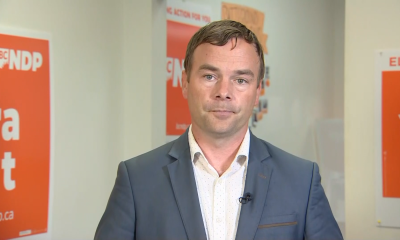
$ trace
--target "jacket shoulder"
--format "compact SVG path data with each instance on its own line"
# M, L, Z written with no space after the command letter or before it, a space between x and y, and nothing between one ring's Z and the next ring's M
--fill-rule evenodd
M279 148L268 142L261 139L259 139L265 146L266 147L268 152L269 152L270 157L268 160L272 162L272 163L275 167L287 169L291 171L299 172L306 171L308 172L313 170L314 166L315 163L309 160L304 159L287 152Z
M163 166L170 163L170 162L174 160L169 154L170 151L173 145L176 140L175 140L142 154L124 161L127 167L128 171L136 170L137 171L143 171L147 169L152 168L159 166Z

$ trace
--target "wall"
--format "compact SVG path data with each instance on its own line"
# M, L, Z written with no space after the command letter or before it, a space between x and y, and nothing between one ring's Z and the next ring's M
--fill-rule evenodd
M153 102L152 97L154 93L152 93L153 88L152 79L158 68L154 67L153 54L158 49L153 49L154 43L156 39L153 38L153 26L152 1L146 0L123 0L123 14L124 18L122 24L124 29L123 56L124 73L123 92L123 109L121 113L123 114L123 132L124 154L122 159L127 159L140 154L151 149L152 139L152 106ZM159 52L159 56L164 56L163 53ZM114 1L105 1L111 3ZM118 18L118 15L113 17Z
M267 88L266 94L269 101L268 113L254 131L256 135L296 155L317 162L314 135L315 120L334 117L333 110L333 72L334 34L333 30L334 24L334 14L332 1L275 1L265 2L266 23L265 30L269 35L268 45L269 51L268 60L270 64L271 87Z
M105 207L115 179L118 162L150 149L151 99L151 58L148 54L151 50L151 1L121 0L117 1L99 0L70 1L33 0L29 1L17 0L0 0L0 26L50 33L52 37L53 72L55 115L55 141L53 212L51 224L52 239L92 239L96 228Z
M375 64L374 54L377 49L400 49L400 33L398 29L398 16L400 16L400 1L396 0L376 1L346 0L345 25L345 138L345 195L346 217L346 232L348 239L400 239L400 229L376 227L375 208L375 147L374 124L375 114L374 110L375 80Z
M344 0L331 1L327 0L296 1L290 0L270 0L266 1L258 0L233 0L228 2L245 5L265 12L264 32L269 35L267 45L269 52L267 60L270 66L271 87L267 88L266 94L269 101L268 113L253 131L258 136L296 155L310 160L317 161L314 136L315 121L319 119L343 117L343 69L343 41L344 23L340 19L344 14ZM211 6L213 13L213 21L221 18L221 1L207 0L188 0L188 2L194 2ZM164 121L166 115L154 115L159 117L159 121ZM152 101L161 102L155 95ZM165 93L165 85L162 85L163 90Z
M333 22L334 26L333 29L333 41L334 39L333 48L333 109L333 118L337 118L342 119L344 118L344 49L345 41L344 37L345 33L345 0L334 0L333 3L334 18Z
M152 115L151 122L152 135L151 144L153 148L165 144L167 139L165 138L166 130L166 68L165 68L167 52L166 45L167 40L166 25L166 0L153 0L152 7L152 40L153 38L152 47L152 73L151 98L152 102L151 115Z

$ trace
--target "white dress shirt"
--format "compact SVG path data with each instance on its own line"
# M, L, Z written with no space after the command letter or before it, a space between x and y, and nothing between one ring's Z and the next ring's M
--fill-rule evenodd
M248 161L250 138L249 130L248 129L239 149L230 167L220 176L216 170L210 165L196 141L193 135L191 125L188 134L191 157L200 205L202 213L204 225L208 240L220 240L235 239L240 212L241 205L238 200L243 194L245 183Z

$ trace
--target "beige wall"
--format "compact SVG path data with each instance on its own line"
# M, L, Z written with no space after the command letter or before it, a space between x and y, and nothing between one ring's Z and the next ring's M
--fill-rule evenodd
M343 119L344 117L344 45L345 41L344 37L345 31L345 0L333 0L333 12L334 16L333 23L333 71L333 113L332 118L336 118Z
M378 49L400 49L400 33L399 29L400 1L396 0L375 1L355 0L346 0L345 27L345 196L346 218L346 233L347 239L400 239L400 229L376 227L375 208L375 166L374 105L375 84L374 75L374 52Z
M124 31L123 39L123 44L124 48L123 53L124 78L122 95L123 99L123 132L123 141L124 145L123 158L124 160L140 154L151 149L152 127L152 78L157 69L153 69L153 27L152 0L122 0L123 4L123 14L124 18L122 23ZM103 0L109 2L116 2L112 1Z
M42 32L51 34L53 82L55 111L54 179L53 205L50 225L51 239L93 239L94 233L108 199L115 179L118 162L151 149L151 69L152 19L152 1L142 0L87 0L83 1L21 0L0 0L0 26ZM23 239L49 239L47 235L35 235Z
M152 132L151 136L152 148L157 147L166 143L165 133L166 135L166 68L165 70L167 53L166 44L167 40L166 23L166 0L153 0L152 11L152 63L152 84L151 89L152 99L151 112L151 126Z

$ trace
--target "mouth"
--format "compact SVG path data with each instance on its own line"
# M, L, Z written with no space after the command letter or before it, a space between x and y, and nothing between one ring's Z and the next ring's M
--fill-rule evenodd
M211 110L210 112L217 118L222 120L225 119L229 118L230 116L234 114L234 112L230 110Z
M217 110L212 110L209 112L223 112L221 113L225 112L230 113L234 113L234 111L228 110L223 110L225 109L219 110L221 109L215 109Z

